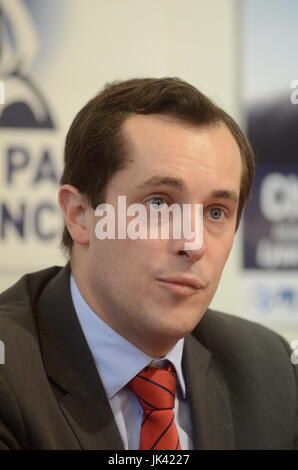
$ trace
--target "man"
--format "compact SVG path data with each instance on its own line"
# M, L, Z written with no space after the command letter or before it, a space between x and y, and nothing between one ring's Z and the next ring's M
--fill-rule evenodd
M62 242L71 262L64 268L55 267L25 276L1 296L0 331L7 355L0 371L0 447L6 449L291 449L297 447L297 376L290 360L290 348L281 337L261 326L233 316L208 310L233 243L243 207L252 183L254 168L253 154L245 137L235 122L195 88L179 79L135 79L109 85L79 112L68 133L65 150L65 165L58 199L65 215L65 228ZM119 196L125 197L127 205L140 204L147 214L177 206L203 204L203 242L189 247L185 237L100 237L98 233L98 205L103 202L116 209ZM195 219L191 211L189 219L193 227Z

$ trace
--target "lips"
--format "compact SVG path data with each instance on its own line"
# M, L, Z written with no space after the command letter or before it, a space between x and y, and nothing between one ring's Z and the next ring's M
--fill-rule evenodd
M157 279L162 282L171 284L184 287L183 286L191 288L195 290L198 290L204 287L203 283L198 279L193 277L179 276L168 276L170 277L162 278Z

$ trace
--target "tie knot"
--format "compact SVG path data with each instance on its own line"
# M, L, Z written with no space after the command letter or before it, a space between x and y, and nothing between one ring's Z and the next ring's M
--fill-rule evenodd
M128 386L136 395L144 411L155 410L173 409L174 405L176 390L176 376L173 365L169 364L164 368L146 367L129 382Z

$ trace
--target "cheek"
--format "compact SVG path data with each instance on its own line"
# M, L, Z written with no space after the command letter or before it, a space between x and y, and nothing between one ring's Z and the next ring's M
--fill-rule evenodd
M93 252L92 256L95 256L99 264L105 265L105 271L123 272L125 276L132 277L140 275L140 271L143 272L147 269L149 265L153 263L155 258L158 258L158 245L154 241L146 240L136 240L126 239L124 240L107 240L97 241L97 246Z
M229 257L233 244L234 235L232 238L230 235L230 237L226 239L221 241L220 245L218 245L211 250L212 256L212 263L214 270L215 273L216 271L217 276L220 276L222 272Z
M166 253L168 240L152 239L148 238L148 239L127 240L127 249L129 253L133 254L133 256L138 258L138 260L141 264L145 264L149 265L156 259L158 260L163 253Z

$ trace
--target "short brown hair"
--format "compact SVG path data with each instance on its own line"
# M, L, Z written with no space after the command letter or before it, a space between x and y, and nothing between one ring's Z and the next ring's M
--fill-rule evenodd
M68 132L66 139L64 161L64 170L60 183L74 186L87 197L88 202L95 209L99 203L104 202L107 185L111 177L118 171L126 166L126 149L124 140L121 133L122 125L127 117L132 114L163 114L174 117L193 126L201 126L212 125L222 122L228 127L239 147L242 160L242 177L236 229L238 227L243 207L248 196L253 182L255 164L253 151L246 137L237 124L229 115L193 86L178 78L143 78L114 82L106 85L103 90L87 103L76 116ZM70 254L73 241L65 225L61 244L62 248Z

